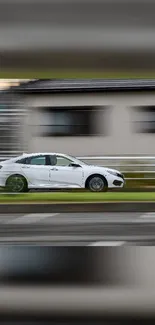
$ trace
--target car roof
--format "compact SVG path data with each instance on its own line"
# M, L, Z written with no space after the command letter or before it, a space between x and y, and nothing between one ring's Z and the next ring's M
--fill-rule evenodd
M11 162L9 163L13 162L12 163L23 158L31 157L32 156L47 155L60 155L66 157L70 157L69 155L61 153L45 152L38 152L36 153L24 153L18 156L8 159L3 161L3 163L7 163Z
M39 152L35 153L24 153L21 155L17 157L27 157L32 156L47 155L61 155L66 156L67 154L62 153L48 152Z

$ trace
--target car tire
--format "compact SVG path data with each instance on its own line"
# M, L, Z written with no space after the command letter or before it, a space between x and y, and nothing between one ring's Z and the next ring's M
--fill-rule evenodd
M17 193L28 192L28 187L27 180L22 175L16 174L14 175L9 176L6 182L6 188L7 192L12 192Z
M94 192L107 192L108 190L108 184L106 179L100 175L94 175L89 177L86 183L86 187L89 191Z

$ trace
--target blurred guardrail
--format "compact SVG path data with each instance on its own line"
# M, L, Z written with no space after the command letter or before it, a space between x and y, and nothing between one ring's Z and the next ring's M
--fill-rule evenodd
M155 156L81 156L77 158L87 163L96 165L103 166L110 168L119 169L122 173L126 174L130 174L131 173L136 175L137 174L144 174L144 177L126 177L126 180L134 180L132 179L140 180L147 180L154 179L155 181ZM17 156L22 154L22 152L20 151L12 151L8 156L6 151L1 151L0 160L1 161Z
M128 188L144 188L153 189L155 186L155 156L92 156L88 157L84 156L86 157L77 157L80 159L89 164L92 164L120 170L124 175L125 176L126 184Z
M153 187L155 186L155 156L81 156L77 158L89 164L92 164L120 170L125 176L128 185L133 185ZM22 152L20 151L13 151L8 155L6 151L1 151L0 160L1 161L17 156L22 154Z
M125 179L128 181L142 181L148 183L151 187L151 182L153 182L154 184L155 178L155 156L88 156L90 157L84 156L86 157L77 157L87 163L103 166L102 165L109 168L118 169L125 175Z

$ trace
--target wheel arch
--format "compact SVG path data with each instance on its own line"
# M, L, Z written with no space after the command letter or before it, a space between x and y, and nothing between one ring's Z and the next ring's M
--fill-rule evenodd
M89 180L93 177L100 177L105 181L107 188L108 186L108 182L105 176L104 176L99 173L94 173L90 175L89 175L85 181L85 188L88 188L88 184Z
M6 191L13 192L19 192L17 193L27 192L29 191L28 186L28 182L27 180L22 174L18 173L12 173L12 174L8 176L5 182L5 187ZM23 180L23 184L22 188L16 190L10 187L9 183L9 179L11 179L11 177L17 177Z
M26 177L24 177L26 176L21 173L16 172L12 172L12 174L11 172L7 178L6 179L6 183L7 181L10 177L17 176L23 177L27 183L28 186L28 181Z

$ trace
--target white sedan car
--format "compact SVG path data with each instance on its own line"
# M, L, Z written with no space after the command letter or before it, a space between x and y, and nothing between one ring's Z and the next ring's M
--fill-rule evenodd
M0 163L0 187L6 188L12 192L26 192L31 189L60 189L71 188L75 189L81 188L85 188L93 192L99 192L106 191L110 188L120 188L124 186L124 177L119 171L99 166L89 165L74 157L65 154L49 153L36 153L32 154L24 154L21 156L4 161Z

